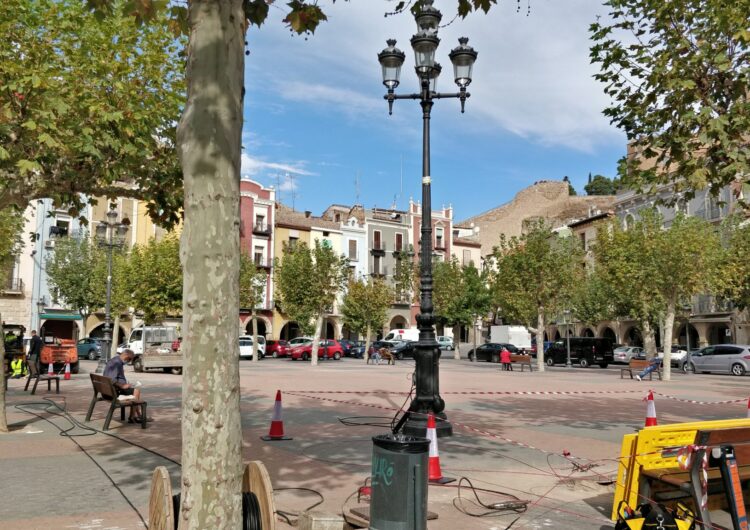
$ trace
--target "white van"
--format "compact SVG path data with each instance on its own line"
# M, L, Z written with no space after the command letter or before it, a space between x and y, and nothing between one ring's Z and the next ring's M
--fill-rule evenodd
M406 329L393 329L381 340L385 341L389 341L393 342L398 341L419 341L419 330L416 328L410 328Z
M178 337L176 328L168 326L140 326L132 330L127 340L127 347L133 351L135 355L143 354L145 347L156 343L171 345Z

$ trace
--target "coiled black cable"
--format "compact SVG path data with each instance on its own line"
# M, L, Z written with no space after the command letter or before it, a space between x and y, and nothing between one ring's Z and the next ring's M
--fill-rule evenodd
M242 492L242 526L241 530L262 530L262 521L260 505L256 495L252 492ZM178 530L181 499L181 494L177 493L172 496L173 507L174 511L174 529Z

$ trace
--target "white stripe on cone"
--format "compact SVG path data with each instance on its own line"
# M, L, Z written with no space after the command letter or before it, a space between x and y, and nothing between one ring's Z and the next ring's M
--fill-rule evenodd
M54 375L53 364L54 363L49 363L48 366L48 375L50 376Z
M647 403L647 412L645 422L645 427L652 426L656 426L657 424L656 414L653 393L654 392L650 391L646 399Z
M274 405L272 416L272 421L282 421L282 404L281 399L280 392L278 392Z
M64 379L66 380L70 380L71 378L70 363L68 362L66 362L64 375Z

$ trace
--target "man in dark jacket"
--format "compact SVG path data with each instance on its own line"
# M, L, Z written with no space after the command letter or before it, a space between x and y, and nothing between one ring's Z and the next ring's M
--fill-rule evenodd
M29 363L33 363L38 369L39 365L39 360L43 343L42 339L38 336L36 330L32 330L29 348Z

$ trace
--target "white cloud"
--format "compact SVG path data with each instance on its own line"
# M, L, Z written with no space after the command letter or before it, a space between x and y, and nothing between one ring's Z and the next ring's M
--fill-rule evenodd
M253 157L243 152L241 159L241 175L244 177L254 177L260 175L289 174L299 176L310 176L316 174L303 168L303 162L289 163L281 163L264 161Z
M589 64L589 24L606 13L599 3L588 0L568 0L564 2L532 0L530 16L516 12L515 2L500 3L487 14L474 14L440 29L441 45L437 52L444 69L438 87L444 91L455 91L448 53L457 43L457 37L466 35L479 54L465 116L455 112L458 104L446 114L452 125L487 134L511 133L545 145L561 145L588 152L601 144L624 143L624 138L600 112L609 103L600 84L592 78L597 68ZM354 117L378 115L381 124L387 113L376 55L385 45L386 38L394 36L407 56L398 93L412 92L417 89L409 40L414 31L414 22L409 13L387 18L382 16L392 5L386 1L336 2L325 6L328 18L309 39L291 38L283 25L271 20L260 32L250 35L253 52L248 60L248 85L270 87L283 98ZM444 12L444 24L455 15L456 0L438 0L435 5ZM401 109L403 102L397 102L391 121L407 114L406 127L414 128L412 113Z

